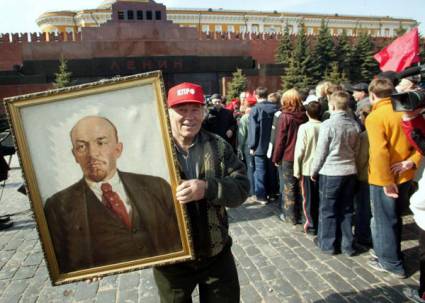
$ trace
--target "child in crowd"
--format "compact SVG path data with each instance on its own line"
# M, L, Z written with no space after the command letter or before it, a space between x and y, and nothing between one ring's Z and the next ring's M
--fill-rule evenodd
M297 136L294 158L294 177L300 180L302 198L303 200L303 210L305 217L304 232L310 234L316 234L318 225L319 195L318 185L310 179L311 173L311 166L316 148L321 122L320 123L321 106L317 99L305 105L307 116L309 120L307 123L300 125Z
M301 94L295 89L291 89L283 93L281 100L282 108L282 112L279 119L272 158L273 164L282 166L282 175L278 177L283 178L283 200L281 220L286 218L294 225L302 223L301 204L301 198L298 180L294 176L293 170L294 162L294 155L297 132L300 125L306 122L307 118L303 108Z
M350 98L349 94L344 91L336 91L331 95L329 100L330 118L321 124L317 146L311 170L311 177L313 181L319 179L319 193L320 201L318 235L314 242L324 253L333 254L338 252L340 248L343 253L349 256L354 256L352 226L353 201L355 181L357 172L355 158L359 148L359 135L360 129L356 122L347 114L348 105Z

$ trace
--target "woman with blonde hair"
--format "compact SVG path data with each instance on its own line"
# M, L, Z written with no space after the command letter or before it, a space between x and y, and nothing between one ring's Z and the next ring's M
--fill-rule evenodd
M279 219L284 220L289 219L292 224L300 224L302 220L301 215L301 199L298 181L293 175L294 155L297 134L299 126L307 121L307 118L303 108L301 94L295 89L290 89L283 94L281 99L282 109L282 113L280 116L275 141L275 148L272 156L272 160L277 166L281 166L281 173L280 178L283 178L283 197L284 205L282 205L282 213Z

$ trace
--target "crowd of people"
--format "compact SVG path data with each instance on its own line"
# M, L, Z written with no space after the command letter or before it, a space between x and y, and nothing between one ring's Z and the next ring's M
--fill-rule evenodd
M369 83L362 83L341 85L325 81L319 83L314 89L298 90L294 88L286 91L269 93L266 87L258 87L253 93L241 92L238 105L234 100L230 109L213 99L214 109L210 110L204 122L207 129L220 135L233 145L240 159L245 163L251 187L248 201L264 205L278 200L280 211L279 219L295 226L300 224L306 234L315 235L314 242L318 249L325 254L343 254L352 256L369 251L370 257L368 264L371 268L399 278L406 278L401 249L402 215L409 206L409 199L419 185L413 180L422 158L409 135L414 127L408 127L412 114L393 111L391 95L417 89L418 79L414 77L403 78L400 82L394 73L381 73ZM424 238L421 243L421 283L419 291L406 288L405 294L415 302L425 302L425 277L422 273L425 269L425 259ZM425 210L424 198L418 198L416 209L418 213ZM222 121L217 120L216 110L220 107ZM423 220L423 213L414 216L416 220ZM212 121L222 127L214 129ZM420 109L414 112L422 118ZM237 125L237 135L235 139L235 125Z

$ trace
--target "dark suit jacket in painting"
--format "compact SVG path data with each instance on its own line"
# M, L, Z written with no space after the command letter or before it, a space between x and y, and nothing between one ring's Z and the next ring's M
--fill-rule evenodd
M48 225L60 271L62 273L104 265L181 251L182 247L173 200L171 188L167 182L161 178L152 176L118 172L130 201L132 208L132 230L128 229L116 215L102 204L83 179L67 188L55 194L46 201L45 210Z

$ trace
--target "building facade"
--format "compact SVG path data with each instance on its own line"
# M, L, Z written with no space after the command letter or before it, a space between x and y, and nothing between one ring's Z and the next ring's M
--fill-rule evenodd
M349 36L356 36L359 32L364 31L375 37L395 37L400 28L408 30L418 25L414 19L407 19L373 16L361 16L313 14L308 14L281 12L251 11L214 9L210 8L202 9L166 8L167 19L183 27L191 27L205 33L214 32L249 33L282 33L287 23L290 33L297 34L299 23L303 21L307 34L313 35L318 33L322 20L326 21L332 34L339 35L344 29ZM61 11L44 13L37 19L37 23L43 32L70 32L75 34L85 27L98 27L112 18L112 4L116 2L126 2L121 0L104 0L97 8L78 11ZM140 11L128 10L120 12L119 17L123 20L151 20L162 19L159 11ZM126 0L132 2L150 3L150 0Z

